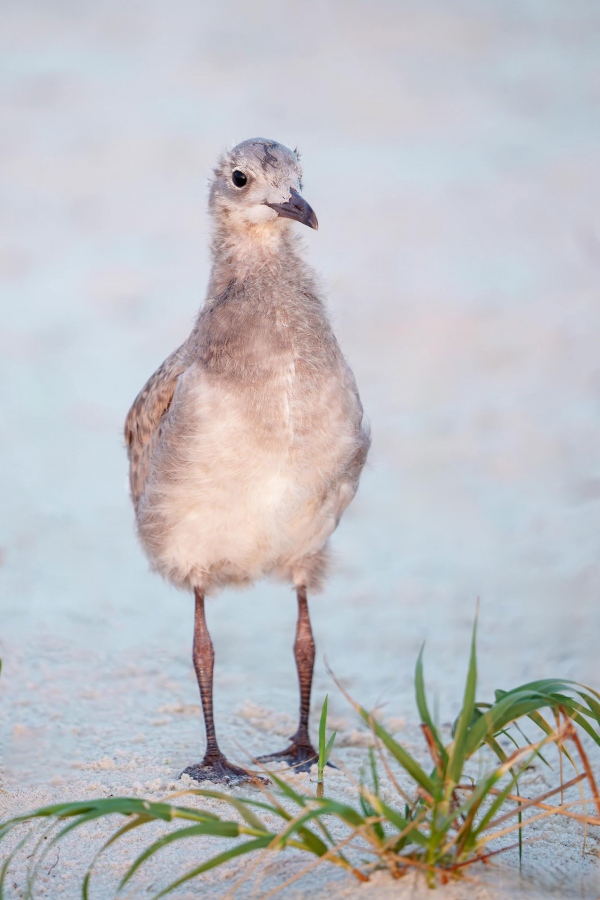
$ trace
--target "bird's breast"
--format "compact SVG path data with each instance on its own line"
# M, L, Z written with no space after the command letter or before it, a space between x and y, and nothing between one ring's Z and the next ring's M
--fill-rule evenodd
M243 487L264 481L265 473L275 473L288 484L308 494L322 494L324 484L332 484L354 447L356 438L356 398L348 388L347 370L319 299L280 283L270 291L263 284L253 292L232 293L203 313L196 332L194 362L180 382L171 414L175 429L183 436L189 458L205 482L236 481ZM277 492L273 486L264 495Z

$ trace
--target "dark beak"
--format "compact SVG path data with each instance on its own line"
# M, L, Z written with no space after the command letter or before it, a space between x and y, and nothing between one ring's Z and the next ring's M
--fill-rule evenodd
M292 188L290 198L286 203L278 204L264 203L277 212L278 216L289 218L308 226L316 230L318 229L318 220L312 208L303 198L299 193Z

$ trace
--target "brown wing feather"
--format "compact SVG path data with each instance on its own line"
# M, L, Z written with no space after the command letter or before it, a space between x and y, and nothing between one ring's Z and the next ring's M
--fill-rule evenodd
M126 418L124 433L130 465L130 483L132 499L136 508L144 490L148 475L152 440L159 430L161 421L171 404L179 376L186 370L187 364L183 344L167 358L146 383L136 398Z

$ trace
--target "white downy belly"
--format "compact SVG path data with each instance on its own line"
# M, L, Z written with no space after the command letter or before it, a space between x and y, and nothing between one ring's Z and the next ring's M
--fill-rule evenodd
M178 575L184 580L189 571L209 571L225 563L250 581L269 573L282 559L299 558L320 548L335 526L335 519L324 506L324 473L308 460L300 458L286 432L275 435L267 443L259 429L255 435L239 405L240 399L228 393L218 396L204 389L197 417L197 428L185 435L184 458L177 461L185 470L180 477L166 479L160 491L160 501L165 527L158 560L159 568Z

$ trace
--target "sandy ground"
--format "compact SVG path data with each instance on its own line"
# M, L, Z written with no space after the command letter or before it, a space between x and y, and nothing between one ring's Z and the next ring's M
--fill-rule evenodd
M133 533L120 428L130 402L146 378L189 331L207 279L205 180L221 146L259 134L302 148L306 196L319 215L320 231L305 234L309 255L329 285L331 312L373 424L374 448L360 492L335 538L336 572L312 608L318 646L315 709L329 690L340 759L356 773L365 755L365 735L324 671L323 655L366 706L385 696L387 719L411 749L419 745L411 675L421 641L427 640L427 679L446 723L457 712L476 597L481 596L480 698L530 678L561 675L599 685L600 565L599 175L600 10L594 2L402 2L208 3L156 0L139 3L6 0L0 10L0 280L1 504L2 818L51 801L123 793L157 798L182 785L177 775L201 753L201 722L190 658L192 604L149 572ZM263 584L243 594L225 593L208 612L216 649L216 707L222 744L233 757L276 749L293 726L297 700L292 653L294 598L287 589ZM599 897L598 839L592 834L582 856L580 827L561 822L539 829L544 838L528 848L523 880L513 857L438 895L450 898ZM362 889L337 870L321 868L281 896L418 897L428 892L418 884L379 877ZM68 844L38 886L38 897L77 897L78 878L95 842L91 839ZM137 884L144 897L204 851L190 847L160 857ZM179 897L224 896L244 868L239 864L181 891ZM302 860L280 856L261 876L257 897L299 870ZM112 897L115 876L136 849L130 845L111 856L93 897ZM336 796L351 797L351 785L335 774L329 788ZM11 878L9 898L22 896L23 869Z

